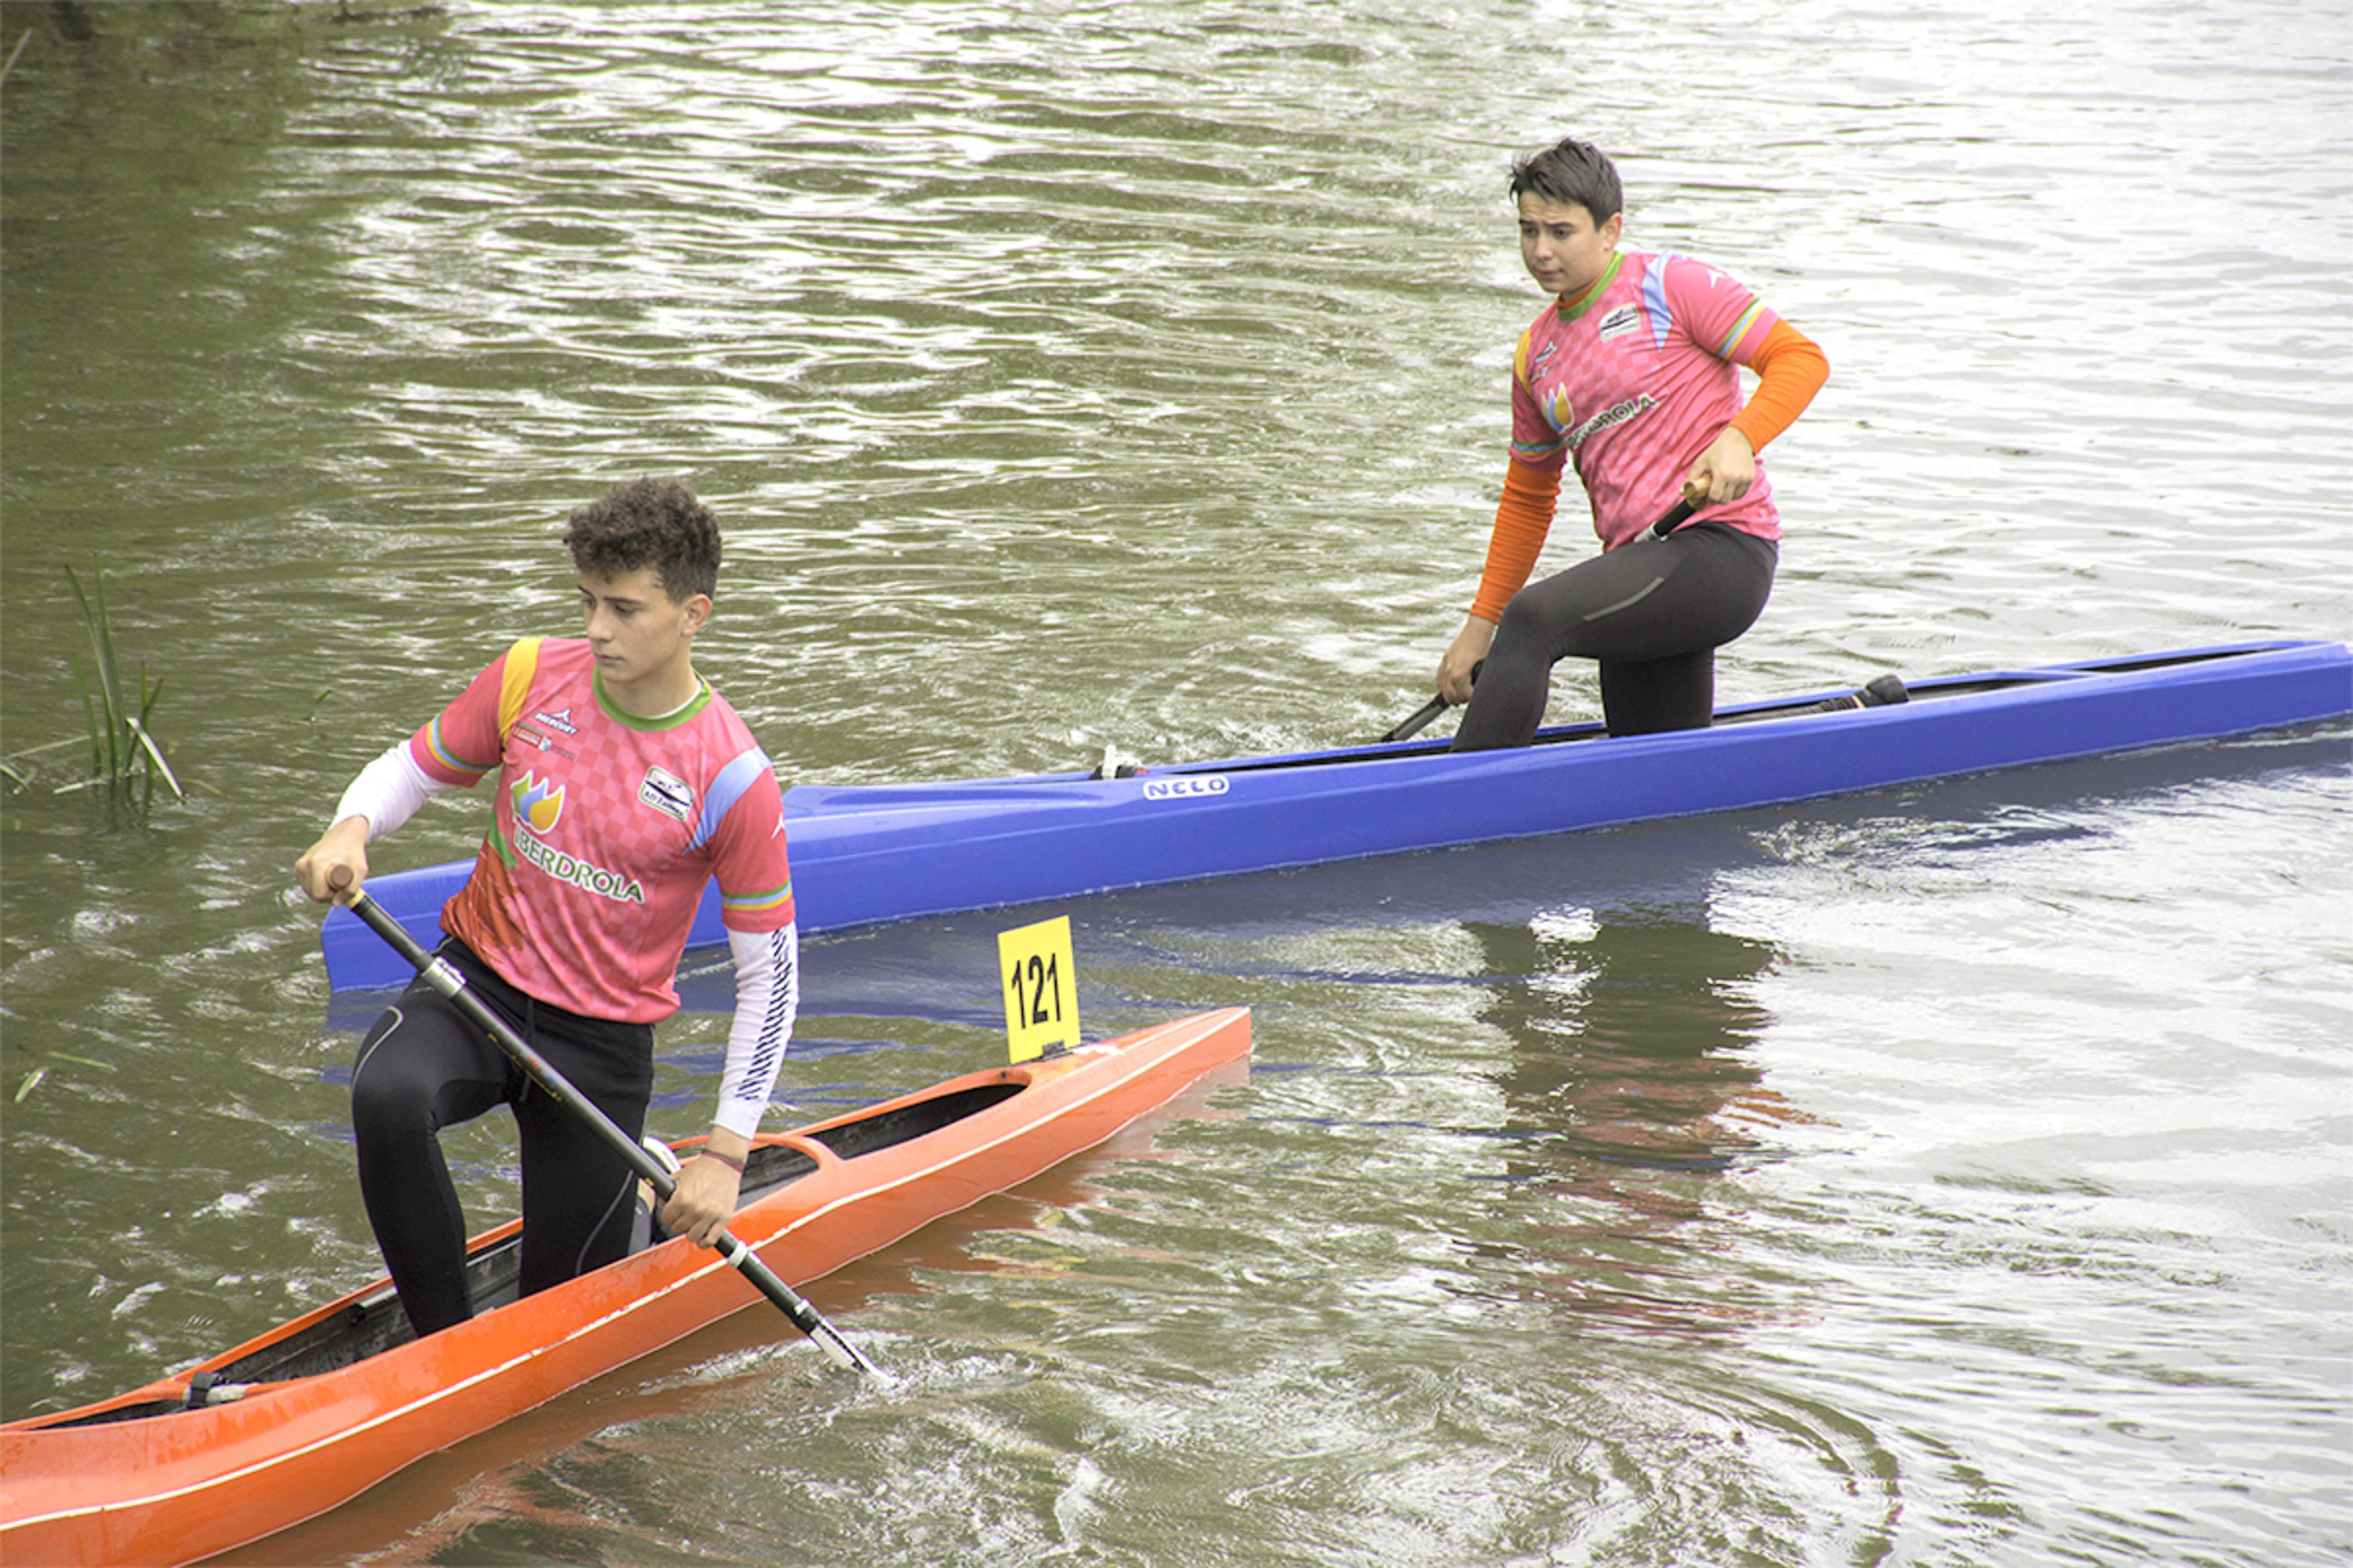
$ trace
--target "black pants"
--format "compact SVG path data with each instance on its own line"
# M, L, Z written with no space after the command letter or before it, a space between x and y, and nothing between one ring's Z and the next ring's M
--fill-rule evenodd
M528 1294L621 1258L628 1248L635 1176L628 1163L580 1119L547 1094L448 1001L419 978L376 1022L361 1043L352 1087L360 1182L366 1212L412 1324L420 1337L470 1317L464 1269L465 1219L436 1135L441 1128L470 1121L502 1102L512 1107L520 1132L522 1179L522 1293ZM652 1086L652 1026L588 1018L542 1004L508 985L453 937L438 950L467 977L469 991L501 1012L544 1058L634 1139L641 1134Z
M1524 588L1508 605L1453 743L1455 751L1525 745L1535 737L1548 700L1552 665L1565 657L1598 659L1605 719L1610 734L1635 734L1708 726L1714 710L1714 651L1751 626L1768 599L1778 553L1776 544L1719 523L1694 523L1660 540L1645 537Z

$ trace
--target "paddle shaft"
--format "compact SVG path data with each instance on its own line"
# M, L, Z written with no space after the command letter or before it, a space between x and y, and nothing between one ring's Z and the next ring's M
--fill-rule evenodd
M1433 699L1382 737L1377 743L1389 743L1410 739L1433 721L1451 704L1442 695ZM1663 540L1694 515L1695 509L1688 500L1681 500L1645 531L1645 537ZM1472 679L1475 682L1479 666L1474 664Z
M1433 698L1422 707L1382 736L1377 743L1389 743L1409 740L1417 734L1441 713L1450 704L1443 696Z
M544 1058L491 1005L471 993L462 973L446 961L429 952L364 890L344 895L347 908L406 959L430 986L446 997L524 1069L533 1082L589 1125L665 1201L676 1191L675 1178L644 1148L634 1141ZM867 1373L877 1370L822 1315L723 1226L714 1239L713 1247L840 1366Z
M1680 500L1665 514L1659 519L1646 531L1650 537L1662 540L1693 516L1695 509L1689 500Z

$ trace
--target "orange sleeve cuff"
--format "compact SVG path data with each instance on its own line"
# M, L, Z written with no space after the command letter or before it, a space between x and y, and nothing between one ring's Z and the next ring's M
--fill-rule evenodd
M1757 452L1788 427L1805 409L1829 376L1828 360L1819 346L1784 321L1777 321L1753 353L1749 363L1759 374L1759 384L1728 427L1740 431Z
M1526 583L1546 542L1556 510L1560 483L1559 468L1535 469L1515 460L1509 462L1482 575L1471 614L1491 621L1499 621L1510 599Z

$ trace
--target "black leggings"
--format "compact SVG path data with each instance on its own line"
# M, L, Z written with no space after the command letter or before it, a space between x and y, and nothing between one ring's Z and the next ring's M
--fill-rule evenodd
M625 1256L629 1243L635 1177L628 1164L579 1118L547 1094L446 998L418 979L380 1016L361 1044L351 1089L360 1182L366 1212L412 1324L420 1337L470 1317L464 1266L465 1220L437 1137L439 1129L471 1120L501 1101L512 1107L519 1128L522 1173L522 1294L529 1294ZM583 1017L537 1002L495 975L453 937L438 951L465 974L470 991L499 1010L551 1064L635 1140L642 1131L652 1085L652 1026Z
M1736 638L1754 623L1769 595L1778 552L1775 543L1716 522L1687 524L1662 541L1648 537L1590 559L1520 591L1508 605L1452 745L1458 751L1525 745L1531 742L1546 709L1552 665L1565 657L1598 659L1608 731L1621 735L1707 727L1714 710L1714 649Z

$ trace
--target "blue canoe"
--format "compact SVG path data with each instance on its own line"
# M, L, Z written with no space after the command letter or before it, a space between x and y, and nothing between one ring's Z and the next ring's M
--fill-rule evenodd
M2327 720L2353 712L2353 649L2329 642L2273 641L1914 680L1909 703L1833 712L1802 711L1837 691L1721 709L1716 728L1614 740L1591 724L1546 728L1530 748L1453 754L1438 740L1156 767L1120 779L1070 773L995 780L862 787L795 786L785 794L800 928L808 933L1112 890L1760 805ZM331 910L321 936L332 990L393 987L409 978L402 961L344 910ZM431 940L440 906L464 881L470 861L371 877L370 892L422 940ZM723 942L715 894L707 892L690 945Z

